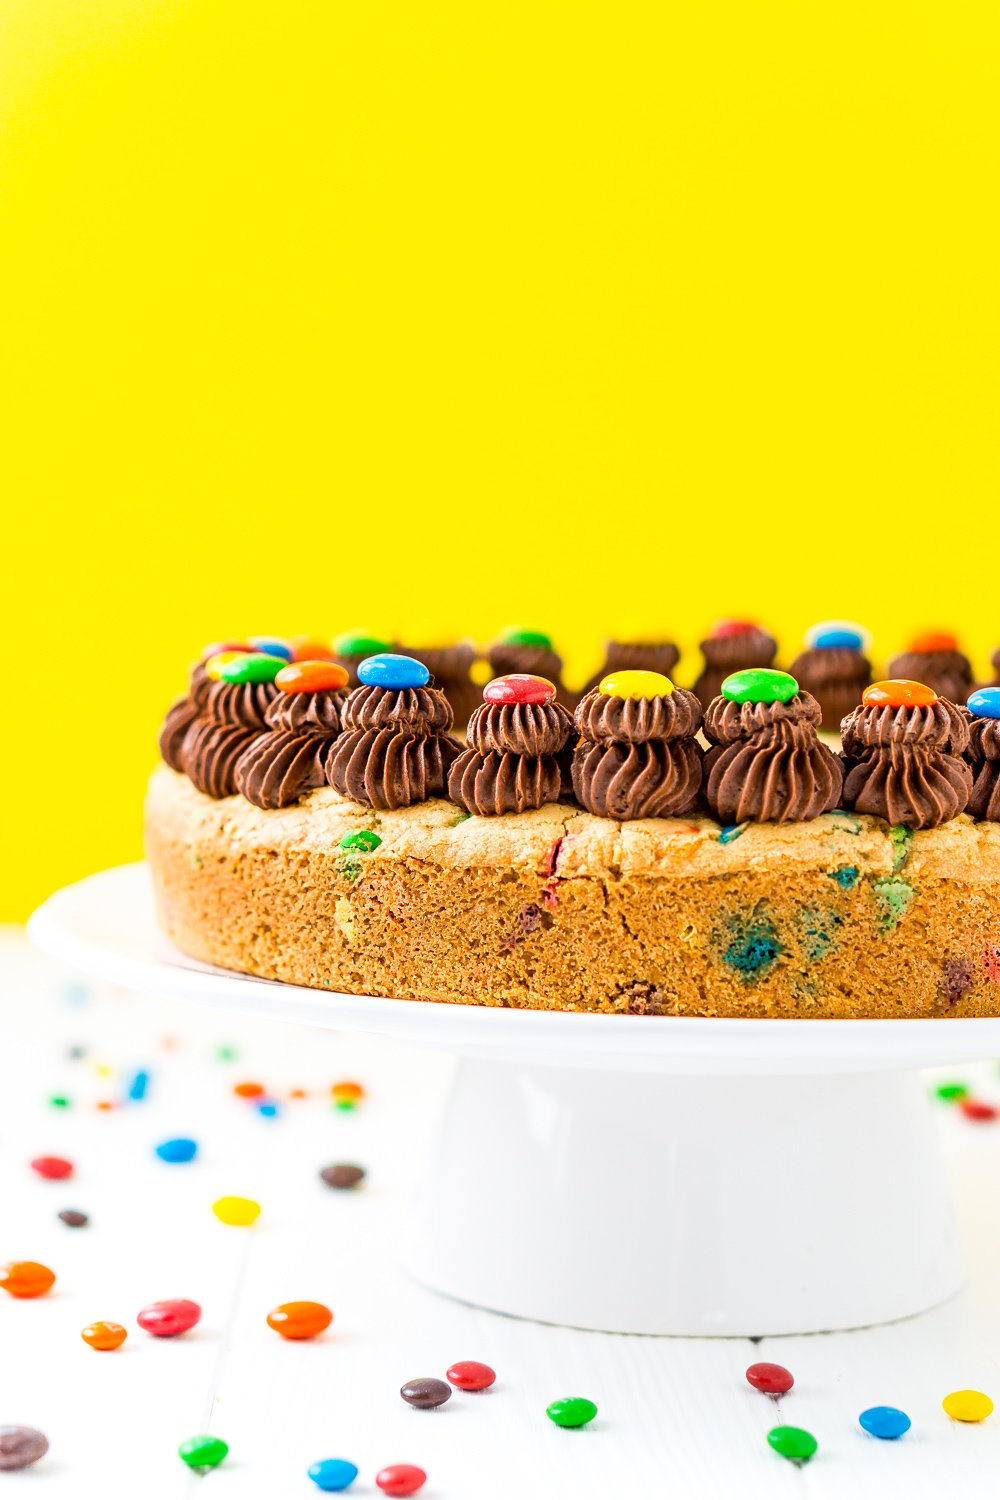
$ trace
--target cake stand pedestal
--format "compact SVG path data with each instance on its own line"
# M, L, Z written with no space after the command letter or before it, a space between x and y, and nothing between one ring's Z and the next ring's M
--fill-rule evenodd
M436 1290L487 1309L558 1324L629 1333L746 1336L813 1332L889 1321L923 1311L955 1293L963 1278L961 1246L920 1067L1000 1055L1000 1021L991 1019L900 1021L713 1020L522 1011L339 995L249 978L197 963L172 948L156 927L148 873L136 864L104 872L59 892L34 914L29 929L38 947L85 973L158 996L261 1013L335 1029L374 1032L461 1055L461 1061L427 1179L405 1238L403 1261L417 1279Z

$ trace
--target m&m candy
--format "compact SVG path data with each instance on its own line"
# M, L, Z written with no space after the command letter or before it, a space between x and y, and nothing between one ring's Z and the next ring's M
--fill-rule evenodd
M201 1307L189 1299L168 1299L145 1306L137 1315L136 1321L145 1331L157 1337L173 1337L184 1333L196 1326L201 1317Z
M816 1453L818 1445L814 1436L804 1429L792 1426L777 1426L767 1433L767 1440L772 1449L781 1456L798 1463L806 1462Z
M624 670L610 674L602 679L598 690L601 695L617 698L639 700L671 695L674 691L674 683L662 673L640 670Z
M813 626L806 634L805 641L809 649L846 649L858 651L865 649L869 642L868 634L861 626L849 621L825 621Z
M233 685L241 685L251 683L273 683L277 675L287 664L284 657L260 653L249 653L240 656L223 664L219 671L219 679Z
M450 1399L452 1394L451 1387L444 1381L430 1377L409 1380L400 1389L400 1396L410 1405L418 1409L432 1409L442 1405Z
M544 677L528 674L514 673L492 679L483 688L483 698L485 702L500 705L541 705L554 702L557 690L554 683Z
M567 1428L577 1428L589 1423L596 1415L598 1409L594 1402L586 1398L573 1397L553 1401L546 1409L547 1416L557 1425Z
M160 1143L155 1148L155 1153L162 1161L172 1164L181 1164L190 1162L197 1155L197 1144L194 1140L187 1138L173 1138Z
M333 641L334 651L341 657L365 657L392 651L389 642L362 631L349 631L339 634Z
M735 619L718 621L713 627L711 634L713 639L726 639L739 637L755 633L759 628L755 622L744 620Z
M958 641L954 634L940 631L927 631L913 638L910 644L909 650L918 653L951 653L958 651Z
M0 1471L16 1471L27 1467L36 1462L45 1455L49 1446L48 1440L40 1430L28 1426L18 1425L1 1425L0 1430Z
M329 1187L344 1190L356 1188L364 1179L365 1175L364 1169L353 1164L343 1163L336 1163L323 1168L319 1174L322 1181Z
M977 717L996 720L1000 718L1000 687L986 687L977 690L970 694L967 700L967 706L972 714Z
M39 1176L48 1180L64 1180L70 1178L73 1174L73 1164L69 1160L54 1156L45 1156L33 1159L30 1164L33 1171Z
M359 1083L349 1080L345 1080L332 1084L331 1091L334 1098L340 1100L348 1099L355 1103L364 1097L364 1089Z
M56 1279L55 1274L45 1265L30 1261L24 1262L13 1262L0 1266L0 1287L13 1296L19 1298L32 1298L48 1293Z
M488 1365L474 1361L460 1361L450 1366L446 1372L446 1376L449 1382L460 1389L468 1391L479 1391L487 1389L496 1382L496 1372Z
M885 1440L894 1440L906 1433L911 1428L911 1420L903 1411L892 1407L878 1406L863 1411L859 1416L859 1423L863 1430L877 1438Z
M205 673L213 681L221 681L223 668L234 662L243 658L247 653L245 648L220 651L209 657L205 663Z
M287 662L294 660L295 653L292 645L281 638L262 637L250 637L248 643L254 652L280 657Z
M333 1312L323 1304L307 1301L299 1301L280 1305L268 1313L266 1320L268 1325L285 1339L300 1340L315 1338L329 1327L333 1319Z
M308 693L337 690L347 685L349 677L345 668L336 662L327 660L295 661L281 669L275 676L275 686L285 693Z
M338 848L348 850L358 850L368 853L372 852L379 847L382 841L379 835L369 829L360 829L345 834L339 841Z
M430 672L422 663L411 657L386 652L366 657L360 664L357 673L360 682L367 686L375 686L392 690L418 689L426 686L430 678Z
M123 1344L127 1336L127 1330L118 1323L106 1321L99 1321L85 1327L81 1333L82 1340L95 1350L104 1351L115 1350Z
M874 683L865 688L862 695L863 706L888 707L905 707L928 706L938 701L937 695L933 690L922 683L909 679L890 679Z
M773 1395L783 1394L790 1390L794 1383L794 1378L790 1371L778 1364L767 1362L760 1362L752 1365L746 1370L746 1378L749 1384L759 1391Z
M995 1405L988 1395L975 1390L957 1390L945 1396L942 1401L942 1406L947 1415L955 1420L968 1423L981 1422L991 1415Z
M788 702L799 693L799 684L790 673L770 668L746 668L733 673L726 677L721 686L722 697L737 704Z
M358 1470L355 1465L344 1459L325 1459L312 1464L307 1471L308 1476L321 1491L336 1492L347 1489L357 1476Z
M236 1196L226 1196L217 1200L212 1206L213 1213L224 1224L234 1226L248 1226L254 1223L261 1211L260 1204L253 1200Z
M60 1221L69 1227L77 1228L86 1226L89 1222L89 1216L85 1213L75 1210L67 1209L59 1212L58 1217Z
M255 1098L265 1094L265 1089L263 1085L257 1082L248 1081L235 1084L232 1091L238 1096L244 1098Z
M425 1484L427 1477L426 1473L416 1465L406 1464L393 1464L382 1469L376 1474L375 1483L383 1493L391 1497L404 1497L414 1494Z
M179 1445L178 1454L189 1467L197 1469L210 1469L218 1466L225 1458L229 1452L228 1444L220 1438L204 1434L190 1438Z
M552 641L548 634L535 630L519 628L512 628L503 632L500 638L501 642L506 645L531 647L546 650L552 650Z

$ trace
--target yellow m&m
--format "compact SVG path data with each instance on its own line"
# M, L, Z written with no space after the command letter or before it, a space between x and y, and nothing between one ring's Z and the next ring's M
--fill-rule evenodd
M660 673L640 670L623 670L610 674L603 678L599 685L599 692L605 696L630 699L647 699L673 694L674 685L669 678Z
M995 1406L990 1397L983 1393L973 1390L960 1390L951 1393L943 1398L942 1406L947 1415L954 1420L973 1423L982 1421L989 1417Z
M205 670L208 677L214 681L222 681L222 669L229 663L247 655L246 651L234 650L220 652L208 659L205 665Z
M260 1205L256 1201L236 1196L227 1196L219 1199L212 1205L213 1214L224 1224L235 1226L248 1226L254 1223L261 1211Z

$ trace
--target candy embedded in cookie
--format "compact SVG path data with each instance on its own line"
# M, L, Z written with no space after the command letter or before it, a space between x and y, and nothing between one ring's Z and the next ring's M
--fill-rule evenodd
M695 806L702 781L702 752L695 737L701 724L701 708L694 694L676 686L662 673L624 670L605 677L597 688L584 695L576 711L575 722L582 739L573 754L572 777L575 796L582 806L596 815L625 820L683 815Z
M937 693L939 697L947 699L956 704L964 703L974 684L972 669L968 658L960 651L956 637L948 632L931 631L915 637L907 650L890 661L888 670L890 679L916 679Z
M336 662L321 660L289 663L278 672L273 682L279 693L268 706L265 717L267 728L248 745L237 762L234 775L237 789L248 801L265 810L293 805L306 793L326 784L325 762L331 746L341 732L341 711L347 696L348 672Z
M973 789L972 772L962 757L970 744L968 712L936 694L930 685L909 679L876 682L864 691L862 703L842 723L845 771L843 806L911 828L932 828L956 816L965 809Z
M552 681L536 675L519 673L496 678L483 689L483 701L468 720L467 747L452 764L448 781L448 795L468 812L486 816L523 811L559 801L565 780L562 759L574 725L569 711L556 702L556 686Z
M747 821L777 822L810 820L839 805L843 776L839 758L819 740L816 730L821 718L819 705L813 695L801 690L792 674L769 669L750 669L732 674L723 681L721 694L710 704L704 719L705 734L713 744L705 759L706 800L714 816L727 827Z
M968 702L970 742L965 756L972 768L974 780L966 811L977 819L1000 822L1000 685L978 689L970 695Z
M836 731L842 718L860 703L862 693L871 681L871 665L864 653L869 643L867 634L862 627L848 621L826 621L811 628L806 635L806 649L792 662L790 670L802 688L812 693L820 704L823 725L826 729Z
M326 763L327 782L344 796L384 811L445 795L449 767L462 749L448 732L453 722L452 710L442 691L430 686L428 669L416 659L381 651L358 664L359 685L348 695L342 710L343 733L330 750Z
M720 694L723 680L738 669L756 667L771 667L777 650L777 643L773 637L753 622L738 620L729 620L716 623L711 635L699 644L704 657L704 667L693 688L703 707L707 707L712 700Z

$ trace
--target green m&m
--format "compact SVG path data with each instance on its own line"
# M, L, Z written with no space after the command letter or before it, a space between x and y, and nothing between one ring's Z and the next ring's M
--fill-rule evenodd
M772 1449L781 1456L798 1463L806 1462L816 1453L818 1445L814 1436L806 1430L792 1426L779 1426L770 1430L767 1435L767 1440Z
M590 1399L578 1397L560 1399L553 1402L546 1408L548 1417L559 1426L570 1428L580 1427L591 1421L597 1414L597 1407Z
M382 841L379 836L371 830L363 829L350 832L344 835L339 842L339 848L347 850L358 850L365 853L372 852L379 847Z
M731 674L722 682L721 691L723 697L738 704L788 702L799 693L799 685L791 674L772 668L746 668Z
M344 657L365 657L393 651L391 643L357 630L342 633L333 639L333 647L338 655Z
M252 683L272 683L279 671L288 666L288 662L284 658L263 653L246 653L226 662L219 667L219 678L230 685L238 685Z
M552 646L551 638L543 632L527 629L511 629L504 632L500 638L502 643L506 645L534 647L546 650L551 650Z
M199 1435L182 1442L178 1449L178 1454L186 1464L195 1469L207 1469L214 1468L224 1460L228 1453L228 1445L224 1440L208 1435Z

